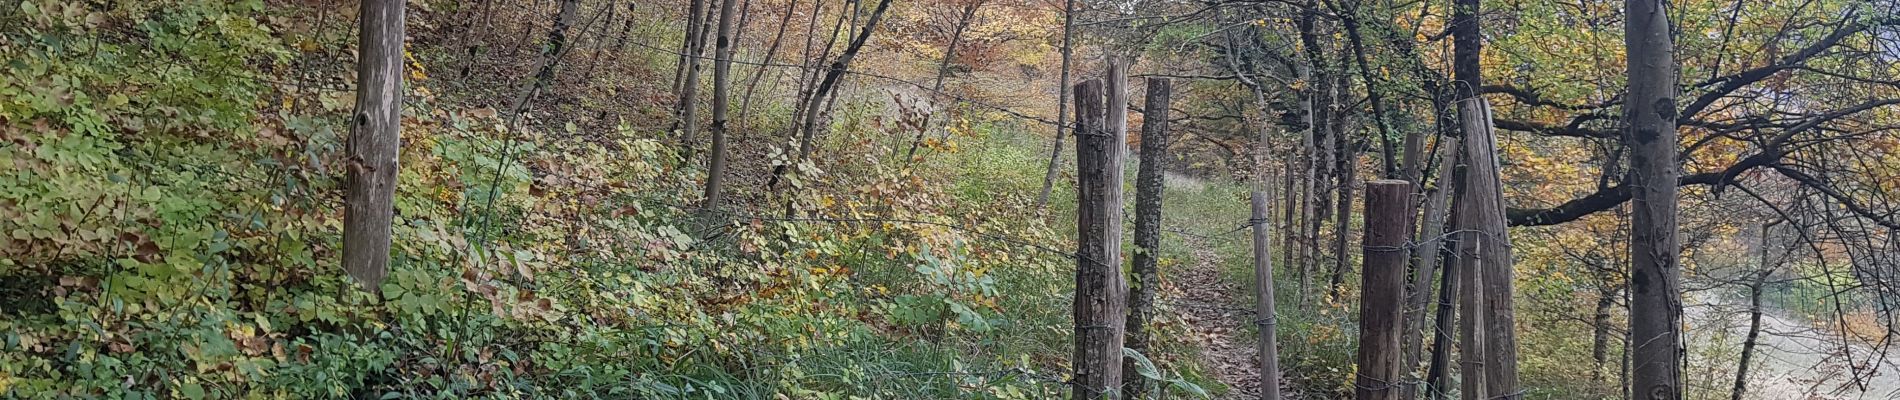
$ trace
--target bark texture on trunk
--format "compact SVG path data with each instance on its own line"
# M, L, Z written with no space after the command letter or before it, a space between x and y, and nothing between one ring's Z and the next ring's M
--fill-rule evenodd
M1770 259L1770 234L1775 222L1765 223L1761 228L1760 242L1757 250L1759 255L1758 268L1754 280L1750 285L1750 326L1743 342L1731 395L1731 400L1742 400L1746 392L1748 375L1754 350L1757 345L1762 326L1763 310L1763 292L1766 281L1775 268Z
M678 140L686 159L690 161L693 151L696 132L698 128L698 91L701 60L704 53L709 16L713 11L706 3L710 0L694 0L693 5L694 22L689 25L688 50L682 58L685 62L677 89L676 119L675 126L679 131Z
M764 64L771 64L781 46L785 32L791 24L791 19L798 5L798 0L790 0L781 19L778 23L778 27L775 34L762 58ZM769 68L765 66L758 66L753 72L740 103L738 118L742 132L746 131L751 101L759 82Z
M696 55L694 51L699 40L700 24L702 23L700 16L705 14L707 0L690 0L686 15L687 19L687 25L684 29L684 34L676 61L674 78L671 87L671 92L678 96L682 94L681 89L684 83L689 64L693 62ZM674 112L676 118L679 111L680 104L675 104Z
M969 2L962 11L956 24L953 29L951 39L946 46L945 52L939 63L933 85L927 95L933 99L932 104L936 106L936 99L942 92L945 80L948 75L957 53L957 49L967 29L983 2L982 0L975 0ZM914 159L919 148L930 131L930 124L936 112L932 112L924 116L922 127L912 141L906 153L906 160ZM941 112L949 108L937 106L936 111Z
M1610 328L1612 313L1615 303L1615 291L1609 290L1601 290L1595 308L1592 323L1593 328L1592 345L1592 356L1594 364L1592 371L1592 382L1606 383L1604 369L1609 361Z
M1127 322L1127 348L1145 355L1151 355L1149 324L1152 320L1155 291L1159 281L1157 269L1165 170L1169 137L1167 116L1170 108L1171 82L1166 78L1146 78L1146 92L1139 167L1136 185L1136 197L1134 241L1136 248L1132 255L1132 277ZM1123 367L1124 398L1140 399L1145 397L1152 385L1137 372L1133 363Z
M1682 398L1681 297L1677 208L1677 74L1672 38L1664 0L1626 0L1625 37L1629 86L1624 115L1626 128L1623 139L1630 149L1630 175L1632 222L1630 253L1632 309L1631 314L1633 396L1643 400Z
M1072 54L1074 0L1065 0L1063 14L1063 36L1060 51L1061 64L1060 69L1060 81L1057 95L1058 99L1057 119L1050 158L1045 173L1044 182L1037 199L1036 208L1039 212L1045 209L1059 171L1065 130L1070 130L1067 107L1069 97L1065 92L1070 86Z
M813 151L820 106L830 98L847 71L853 59L857 56L869 39L893 0L880 0L862 27L843 51L827 68L825 74L800 110L802 116L794 120L800 121L799 130L799 154L794 163L802 162L809 159ZM782 165L774 168L773 176L768 182L768 186L776 188L781 177L789 167Z
M1344 289L1344 279L1350 268L1351 261L1347 249L1352 234L1349 228L1353 208L1358 160L1357 149L1346 136L1346 132L1338 126L1334 126L1335 147L1339 149L1338 162L1336 166L1338 185L1334 230L1333 245L1334 263L1331 281L1329 298L1336 300Z
M401 0L363 0L360 8L358 80L352 131L347 143L348 165L343 250L343 265L347 274L365 290L378 293L387 272L391 246L391 227L394 213L393 198L398 180L404 63L405 2Z
M1753 355L1762 327L1763 310L1762 301L1764 280L1768 275L1767 271L1762 271L1754 282L1749 286L1750 294L1750 325L1743 342L1737 366L1737 370L1731 394L1731 400L1743 400L1747 387L1747 379Z
M707 209L717 209L723 200L723 175L727 162L727 139L730 85L730 70L734 52L733 33L734 4L736 0L722 0L717 24L712 111L712 120L710 130L712 142L710 160L704 194L705 199L703 207Z

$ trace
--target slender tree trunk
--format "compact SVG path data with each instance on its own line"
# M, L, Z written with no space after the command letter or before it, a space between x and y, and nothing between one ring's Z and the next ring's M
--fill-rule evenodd
M1169 137L1167 116L1170 108L1171 82L1166 78L1151 77L1146 79L1146 93L1139 168L1136 185L1136 219L1131 286L1126 330L1127 334L1126 347L1138 353L1151 356L1149 324L1152 320L1155 291L1159 281L1157 270L1165 170ZM1130 399L1143 399L1152 387L1137 371L1134 364L1125 364L1123 370L1124 385L1123 396Z
M1358 158L1357 146L1347 139L1343 121L1334 121L1332 134L1335 139L1335 148L1339 150L1336 168L1338 172L1338 199L1334 225L1333 252L1335 256L1329 298L1338 299L1343 290L1344 277L1350 268L1350 257L1346 250L1351 236L1349 227L1352 215Z
M1360 329L1355 390L1355 398L1361 400L1399 400L1403 377L1400 373L1402 316L1405 269L1410 257L1407 244L1410 240L1412 183L1398 180L1375 180L1366 185L1364 236L1362 241L1363 263L1360 307L1359 312Z
M785 32L791 23L791 19L798 4L798 0L791 0L785 9L783 17L779 20L778 28L763 57L762 65L757 67L750 78L740 104L738 120L741 127L741 131L745 131L749 123L748 117L752 98L759 82L764 76L781 45Z
M1759 270L1750 286L1750 325L1743 342L1731 395L1731 400L1742 400L1746 391L1747 376L1751 365L1754 350L1758 343L1758 338L1762 328L1763 308L1762 299L1765 282L1773 270L1769 257L1769 233L1774 223L1769 223L1762 226L1759 250Z
M560 0L553 28L549 32L548 45L543 48L542 59L532 82L518 94L510 109L516 116L525 111L530 103L541 90L552 84L557 63L567 50L567 31L573 23L578 11L578 0Z
M719 208L723 198L722 187L723 175L727 162L727 137L731 65L734 52L733 34L734 0L721 0L716 40L711 132L712 140L711 156L705 188L703 207L710 210Z
M582 76L592 76L594 69L599 65L599 61L602 54L607 52L602 47L601 42L611 30L611 25L617 14L616 8L610 3L602 6L606 8L606 22L601 24L601 30L597 38L592 39L593 47L592 55L591 55L587 64L587 68L582 74ZM630 15L626 18L630 20L634 17ZM584 31L582 35L587 35Z
M1641 400L1682 398L1681 291L1678 263L1677 194L1677 72L1669 21L1664 0L1626 0L1625 38L1629 84L1625 115L1624 141L1631 147L1630 176L1632 215L1631 257L1632 295L1631 333L1634 341L1633 361L1634 393Z
M1108 107L1104 105L1104 86L1101 80L1090 80L1077 85L1074 90L1077 103L1078 217L1078 266L1076 272L1076 290L1073 303L1076 348L1071 359L1074 370L1072 399L1115 399L1122 385L1123 336L1126 286L1121 274L1121 163L1123 143L1116 130L1106 125Z
M636 21L632 16L639 15L639 2L628 2L627 7L628 17L624 19L622 28L617 37L613 48L616 52L615 56L615 60L619 60L626 51L626 47L627 39Z
M818 128L816 123L820 105L829 98L848 69L851 62L867 42L893 0L880 0L862 28L839 56L829 66L823 78L813 92L803 110L801 121L799 145L799 156L793 163L799 163L809 159L814 149L814 138ZM785 165L774 169L774 175L767 185L774 188L786 169Z
M1304 155L1300 153L1301 149L1289 146L1289 155L1285 158L1281 173L1282 183L1280 187L1281 193L1282 222L1280 226L1281 240L1281 252L1283 268L1295 268L1298 251L1294 250L1298 241L1295 227L1300 226L1298 210L1298 189L1299 181L1297 169L1301 167L1300 160Z
M679 131L678 142L683 154L682 159L690 163L694 155L696 147L696 136L698 128L698 91L701 63L704 54L707 31L710 27L712 9L702 6L703 9L695 9L695 11L705 14L696 25L698 30L693 35L695 39L691 45L682 83L679 88L676 126ZM697 4L708 0L696 0Z
M1431 327L1424 318L1432 300L1432 277L1438 273L1442 251L1445 247L1444 230L1447 220L1452 189L1452 178L1461 153L1458 137L1442 137L1437 159L1436 185L1424 193L1427 199L1423 213L1425 221L1417 236L1418 250L1414 256L1414 266L1406 312L1406 329L1403 347L1406 354L1404 365L1409 376L1416 372L1416 367L1420 364L1423 350L1423 334ZM1409 399L1416 399L1417 385L1409 385L1402 397Z
M1063 36L1060 51L1061 62L1058 95L1058 111L1050 159L1045 172L1044 181L1036 205L1036 210L1041 211L1046 210L1046 206L1059 170L1064 131L1069 128L1067 118L1068 97L1064 91L1070 87L1072 52L1074 0L1065 0L1063 14Z
M971 0L964 8L955 26L950 40L946 46L945 53L940 61L934 82L929 95L933 99L932 106L937 106L935 99L939 96L943 88L945 79L955 58L957 48L960 44L967 28L973 19L977 10L982 4L983 0ZM922 126L905 155L907 160L916 156L916 152L929 131L931 121L936 112L925 114ZM943 107L934 111L943 111Z
M817 57L809 59L810 49L809 42L807 47L808 63L805 68L805 75L801 76L800 95L796 103L790 130L790 137L797 138L802 131L807 107L823 100L814 100L818 83L828 70L819 66L832 58L833 50L839 37L852 17L850 10L855 10L856 0L845 0L840 10L840 14L834 23L833 27Z
M1278 400L1281 374L1278 357L1277 338L1277 310L1274 291L1275 281L1273 273L1270 224L1266 221L1271 215L1268 203L1272 195L1271 190L1254 191L1251 203L1252 216L1253 246L1256 297L1255 324L1260 336L1257 352L1260 364L1259 391L1261 400Z
M1762 302L1763 286L1763 280L1768 274L1764 270L1750 287L1750 325L1744 341L1738 362L1736 375L1731 398L1735 400L1742 400L1746 391L1748 375L1755 349L1758 345L1758 339L1762 328L1763 308Z
M1299 271L1298 306L1304 310L1309 304L1312 276L1317 264L1317 239L1319 220L1316 216L1316 203L1315 198L1319 182L1316 137L1316 109L1317 96L1312 88L1302 88L1301 93L1301 103L1303 127L1300 145L1301 159L1300 205L1301 225L1294 230L1298 235ZM1301 80L1311 81L1313 74L1307 63L1296 63Z
M1365 87L1381 145L1382 176L1392 179L1404 177L1396 156L1391 129L1386 119L1387 109L1366 55L1360 28L1360 6L1355 2L1351 2L1351 9L1341 18L1363 83Z
M348 275L366 291L380 294L380 286L386 275L390 256L393 201L399 167L401 116L404 68L405 2L398 0L363 0L360 7L358 80L356 102L351 134L347 143L348 165L346 176L347 185L343 251L343 264Z
M1318 176L1320 180L1316 189L1316 220L1312 223L1314 233L1312 237L1315 261L1314 270L1316 274L1323 273L1322 260L1330 260L1328 256L1336 258L1342 256L1323 244L1326 237L1326 225L1333 221L1341 174L1337 160L1342 153L1338 146L1338 132L1331 128L1332 123L1341 122L1333 117L1338 98L1337 88L1333 87L1331 75L1322 72L1315 75L1319 82L1321 105L1318 109L1315 120L1319 125L1320 136L1315 138L1320 158L1318 166ZM1337 285L1331 285L1326 288L1325 294L1331 294ZM1335 231L1332 235L1336 236L1340 233Z
M801 126L799 119L804 115L803 108L807 102L817 69L815 65L823 60L824 55L813 56L816 39L816 29L822 17L825 0L813 0L811 16L808 21L804 44L800 53L801 61L798 70L796 97L793 103L793 114L785 128L786 137L795 137L797 133L797 127Z
M690 63L694 62L696 55L694 51L699 40L698 35L700 31L699 27L702 22L699 17L705 13L708 0L691 0L687 15L687 25L684 30L684 36L676 62L674 78L670 91L676 95L676 99L683 96L682 87L683 89ZM675 104L675 118L679 112L680 104ZM674 121L676 128L679 121Z
M1592 382L1605 383L1604 369L1609 361L1609 349L1611 314L1615 304L1616 291L1608 288L1599 291L1599 297L1596 303L1592 324L1593 328L1592 343L1592 356L1594 363L1591 380Z
M1619 388L1622 392L1622 399L1633 399L1631 371L1633 359L1631 354L1632 332L1626 329L1622 338L1623 342L1620 353L1619 370ZM1622 292L1626 314L1630 313L1631 292L1627 289Z

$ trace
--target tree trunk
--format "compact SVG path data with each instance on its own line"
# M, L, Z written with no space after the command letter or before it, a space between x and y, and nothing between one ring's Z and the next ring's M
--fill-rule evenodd
M813 0L812 9L808 22L804 45L800 53L801 61L798 70L796 95L793 106L793 114L785 128L786 137L796 137L798 127L802 125L799 120L804 114L803 108L806 103L819 68L815 67L829 54L829 42L825 52L817 56L813 55L817 36L816 29L822 18L825 0ZM832 37L837 36L834 28Z
M698 129L697 104L701 59L704 53L707 31L712 10L701 5L702 9L695 9L695 12L704 13L706 17L698 17L697 30L693 35L696 39L692 42L682 82L679 88L676 119L676 126L679 130L678 143L683 154L682 159L690 164L696 147L696 134ZM695 0L696 6L707 0Z
M1367 59L1360 28L1359 15L1360 8L1356 1L1350 3L1354 3L1341 19L1364 86L1366 90L1372 116L1379 135L1382 176L1391 179L1398 179L1403 176L1399 166L1393 142L1391 128L1386 120L1387 110L1381 91L1377 87L1377 82Z
M1058 105L1057 118L1050 159L1046 168L1043 185L1036 203L1036 209L1039 213L1045 209L1058 173L1065 129L1069 128L1067 118L1068 96L1064 92L1069 86L1071 70L1072 52L1074 0L1065 0L1063 14L1063 34L1060 52L1061 61L1058 94Z
M798 158L792 162L798 163L809 159L814 149L814 138L818 128L816 122L819 111L819 106L829 98L848 69L851 62L866 44L888 8L892 0L880 0L862 28L839 56L829 66L823 78L813 92L803 110L801 121ZM775 187L787 167L781 166L774 169L774 175L767 185Z
M1334 224L1333 252L1335 256L1329 298L1337 300L1343 290L1344 278L1350 266L1350 258L1346 250L1351 236L1349 227L1352 214L1358 161L1357 148L1346 136L1342 121L1336 121L1331 126L1336 148L1339 152L1335 168L1338 173L1338 198Z
M1131 286L1126 327L1126 347L1138 353L1151 356L1149 324L1153 317L1153 305L1156 287L1159 283L1157 269L1166 158L1169 137L1167 117L1170 109L1171 83L1167 78L1150 77L1146 79L1146 92L1139 167L1136 185L1136 220L1132 272L1134 279ZM1126 364L1123 369L1124 386L1123 397L1131 399L1144 399L1151 386L1140 375L1133 364Z
M1771 222L1763 225L1761 229L1761 241L1758 249L1759 255L1759 269L1756 273L1755 280L1750 285L1750 326L1743 342L1731 396L1731 400L1742 400L1746 391L1747 376L1751 363L1754 349L1757 345L1762 326L1763 310L1762 298L1765 281L1772 274L1773 268L1769 259L1770 237L1770 230L1775 223Z
M723 175L727 162L727 137L730 83L730 69L734 52L733 34L734 0L721 0L716 40L711 132L712 140L711 156L704 194L705 198L703 208L710 210L717 210L723 200L722 187Z
M937 106L935 99L940 95L943 89L945 79L955 58L957 48L960 44L964 34L979 7L983 4L983 0L972 0L964 7L955 26L950 40L946 46L946 50L939 64L932 88L928 94L933 99L932 103L933 107ZM930 123L936 112L932 112L924 115L924 120L918 133L912 141L906 154L906 160L914 158L919 147L930 130ZM944 111L941 107L934 111Z
M1429 327L1424 318L1433 296L1432 278L1437 272L1445 245L1444 230L1449 212L1449 202L1453 191L1452 178L1462 153L1458 137L1442 137L1437 159L1436 185L1424 193L1427 198L1423 213L1425 221L1416 236L1418 245L1414 257L1414 266L1406 312L1406 327L1403 346L1406 356L1403 366L1408 376L1412 376L1420 364L1423 350L1423 334ZM1416 398L1417 385L1409 385L1402 396L1408 400Z
M702 22L699 17L705 13L707 0L691 0L687 13L687 25L684 29L684 35L676 62L674 78L670 91L676 95L676 99L683 94L682 90L690 63L694 62L696 54L694 50L698 41L699 26ZM675 104L675 118L679 110L680 104ZM676 126L679 121L673 121Z
M391 227L393 219L393 197L398 179L404 63L405 2L398 0L363 0L360 9L358 78L356 102L351 134L347 143L348 158L346 204L344 227L343 264L348 275L365 290L380 294L380 285L386 276L391 247Z
M771 63L780 47L785 33L798 4L798 0L791 0L785 9L784 16L779 20L778 28L763 57L761 65L754 69L740 104L738 119L742 132L746 130L751 101L759 82L763 77L766 71L772 68Z
M1745 337L1738 362L1736 375L1731 395L1732 400L1742 400L1746 391L1747 378L1754 350L1758 343L1758 338L1762 328L1763 308L1762 299L1764 280L1769 275L1768 270L1758 272L1757 280L1750 285L1750 322L1749 329Z
M602 40L612 30L611 25L617 14L617 8L610 3L604 6L606 14L605 23L601 24L601 30L597 37L592 40L593 44L593 51L587 64L587 68L582 74L582 76L592 76L594 69L599 65L599 61L602 54L607 52L602 47ZM634 15L629 15L626 19L630 20L634 19ZM584 31L582 35L588 35Z
M1260 336L1257 353L1259 357L1260 368L1258 381L1261 400L1277 400L1281 397L1279 391L1280 371L1277 344L1277 312L1274 290L1275 281L1273 273L1270 224L1266 221L1270 216L1269 202L1272 195L1271 190L1253 191L1251 202L1255 282L1256 286L1256 315L1255 324Z
M1592 341L1592 355L1594 366L1592 373L1591 382L1605 383L1604 368L1609 360L1609 341L1610 327L1616 291L1606 288L1599 291L1599 297L1596 303L1592 323L1593 330Z
M1297 188L1300 183L1297 170L1301 165L1299 160L1304 157L1299 148L1289 148L1290 154L1284 160L1280 190L1283 218L1280 226L1281 238L1280 248L1283 268L1295 268L1297 254L1295 250L1298 240L1295 227L1300 226L1298 210L1299 201Z
M1301 102L1303 129L1300 145L1301 159L1300 205L1301 225L1288 234L1298 231L1299 276L1298 305L1302 310L1309 304L1312 276L1317 263L1317 238L1319 219L1315 216L1316 208L1315 198L1319 179L1318 170L1316 136L1316 107L1317 97L1312 89L1303 87ZM1301 80L1311 80L1313 75L1311 70L1306 63L1296 63Z
M1398 180L1375 180L1366 185L1364 236L1362 241L1363 261L1361 293L1359 312L1360 330L1357 359L1358 370L1355 388L1355 398L1361 400L1396 400L1400 398L1402 379L1400 372L1403 288L1409 254L1412 184Z
M1626 128L1623 139L1630 147L1632 230L1630 249L1632 294L1631 331L1634 342L1633 361L1634 393L1637 399L1681 399L1682 393L1680 371L1682 367L1680 273L1678 268L1677 201L1677 81L1672 38L1663 0L1626 0L1625 38L1629 86L1624 113Z
M1126 288L1121 271L1121 163L1123 143L1113 128L1105 126L1104 86L1102 80L1089 80L1076 86L1077 117L1078 206L1077 210L1078 248L1074 302L1075 351L1071 360L1074 370L1072 399L1114 399L1122 384L1123 336Z
M1334 184L1330 177L1336 176L1333 172L1335 151L1333 132L1329 127L1334 111L1335 92L1333 74L1325 60L1326 47L1319 29L1318 5L1309 1L1297 24L1306 62L1310 70L1307 78L1314 83L1313 88L1305 91L1311 104L1311 111L1308 115L1308 126L1312 133L1314 159L1308 160L1313 163L1308 176L1311 181L1307 233L1308 263L1302 267L1317 275L1322 254L1320 243L1324 224L1331 214ZM1310 305L1310 292L1303 291L1301 301L1303 307Z

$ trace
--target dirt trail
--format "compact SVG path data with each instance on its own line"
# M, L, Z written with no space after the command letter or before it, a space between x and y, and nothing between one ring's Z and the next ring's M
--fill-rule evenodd
M1184 241L1191 252L1192 260L1174 273L1168 290L1163 293L1164 301L1179 311L1193 333L1190 340L1202 350L1204 367L1231 389L1222 399L1259 399L1259 386L1256 343L1246 336L1244 324L1254 320L1254 311L1239 307L1231 299L1247 296L1242 286L1225 278L1221 272L1220 256L1203 243L1201 238L1187 236Z

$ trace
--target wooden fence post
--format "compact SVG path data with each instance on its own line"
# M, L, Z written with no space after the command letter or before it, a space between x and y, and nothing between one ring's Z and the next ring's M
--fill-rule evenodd
M1397 400L1401 391L1399 367L1405 269L1410 257L1408 246L1412 216L1409 207L1411 199L1411 183L1401 180L1376 180L1366 184L1364 211L1364 237L1362 241L1363 260L1360 311L1360 343L1357 354L1358 372L1354 397L1359 400Z
M1131 275L1133 279L1130 286L1126 330L1126 348L1150 357L1150 335L1148 326L1153 317L1155 291L1159 281L1157 268L1166 157L1169 138L1167 117L1170 109L1171 82L1168 78L1150 77L1146 79L1146 99L1144 108L1139 169L1137 176L1134 241L1136 248L1132 255ZM1123 370L1124 388L1122 397L1130 399L1143 399L1153 386L1135 368L1135 364L1125 364Z
M1114 399L1121 388L1121 371L1126 288L1121 269L1121 203L1120 158L1124 143L1105 126L1104 84L1100 79L1079 83L1074 89L1078 125L1076 130L1078 251L1073 306L1075 335L1074 339L1072 399Z
M1256 289L1256 324L1260 337L1258 352L1261 367L1259 381L1260 398L1264 400L1278 400L1280 372L1277 347L1277 316L1275 302L1272 251L1270 247L1271 233L1269 202L1273 194L1267 191L1253 191L1251 202L1251 217Z

